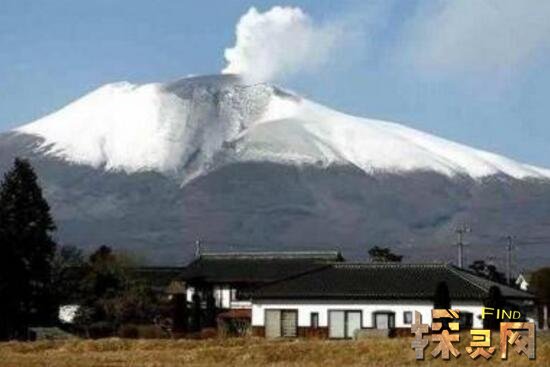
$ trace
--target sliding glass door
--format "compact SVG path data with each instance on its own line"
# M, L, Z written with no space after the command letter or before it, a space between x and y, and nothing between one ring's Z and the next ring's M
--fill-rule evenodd
M346 328L346 337L349 338L353 338L354 336L355 331L361 329L361 312L359 311L350 311L346 312L347 317Z
M356 330L361 329L361 319L362 315L361 311L331 310L329 313L329 338L353 338L354 334Z
M345 311L329 311L329 338L346 338L345 315Z

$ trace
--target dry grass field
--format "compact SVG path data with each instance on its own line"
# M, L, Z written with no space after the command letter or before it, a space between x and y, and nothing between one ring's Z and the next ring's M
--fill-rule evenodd
M473 361L465 354L463 342L458 349L463 353L458 360L445 361L435 360L427 353L425 361L415 361L409 338L379 339L356 341L291 340L285 341L267 341L262 339L246 338L195 340L137 340L105 339L101 340L47 341L28 343L13 342L0 344L0 366L18 367L41 366L70 367L84 366L141 367L192 366L309 366L313 367L346 366L378 367L391 366L491 366L550 366L550 335L537 336L537 358L534 362L510 352L508 361L503 361L496 355L488 362L480 359ZM493 335L493 344L498 343L497 335Z

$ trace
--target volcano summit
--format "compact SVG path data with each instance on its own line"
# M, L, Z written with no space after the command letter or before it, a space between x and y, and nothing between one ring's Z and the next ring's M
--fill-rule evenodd
M142 253L154 263L176 263L193 253L192 242L199 237L218 249L315 249L340 247L348 257L365 257L368 245L389 246L411 258L454 259L453 229L466 221L473 229L467 261L485 257L503 247L502 236L509 233L527 236L550 237L550 170L519 163L508 158L449 141L395 123L355 117L335 111L268 84L251 84L234 75L217 75L182 79L174 82L136 85L125 82L105 85L56 112L0 136L0 171L6 170L16 155L29 158L38 172L59 227L59 242L89 247L105 244ZM543 245L517 255L523 265L550 261Z

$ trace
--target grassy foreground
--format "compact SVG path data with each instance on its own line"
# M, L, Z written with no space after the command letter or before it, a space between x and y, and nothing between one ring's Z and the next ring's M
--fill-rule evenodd
M474 361L464 351L465 344L461 344L459 348L462 354L458 360L444 361L432 359L428 352L432 350L432 344L427 348L426 359L422 361L415 361L409 338L378 339L355 341L332 341L314 340L268 341L263 339L245 338L199 340L129 340L115 339L59 341L45 341L30 343L11 342L7 343L0 343L0 366L20 367L35 366L46 366L65 367L88 366L160 367L169 366L291 366L363 366L469 366L550 366L550 335L539 335L537 339L537 359L533 361L511 352L507 361L501 360L497 354L498 348L490 362L479 359ZM498 343L497 335L493 335L493 345Z

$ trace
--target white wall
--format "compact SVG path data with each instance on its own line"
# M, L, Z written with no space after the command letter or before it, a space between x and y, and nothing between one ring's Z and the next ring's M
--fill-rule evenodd
M80 308L80 305L73 304L71 305L61 305L58 310L58 318L61 322L66 323L73 323L77 313Z
M195 290L194 287L190 287L188 286L186 290L186 296L187 302L192 302L192 298L194 294Z
M374 327L373 320L373 312L387 311L395 313L395 327L403 328L410 327L410 324L405 324L403 319L405 311L412 311L414 316L414 310L421 313L423 323L431 324L431 312L433 308L433 302L407 301L390 302L362 301L341 301L337 302L325 301L287 301L265 300L254 300L252 304L252 326L264 326L265 309L298 309L298 327L310 327L311 312L319 312L319 327L328 327L328 310L362 310L362 327L367 328ZM451 308L473 313L473 328L482 328L482 321L480 318L482 304L467 303L454 303Z
M251 308L252 306L251 301L243 300L231 300L231 293L235 290L228 285L213 285L213 293L215 301L216 307L227 309L232 309ZM194 294L195 290L193 287L187 287L186 293L186 297L188 302L192 302L192 298Z

